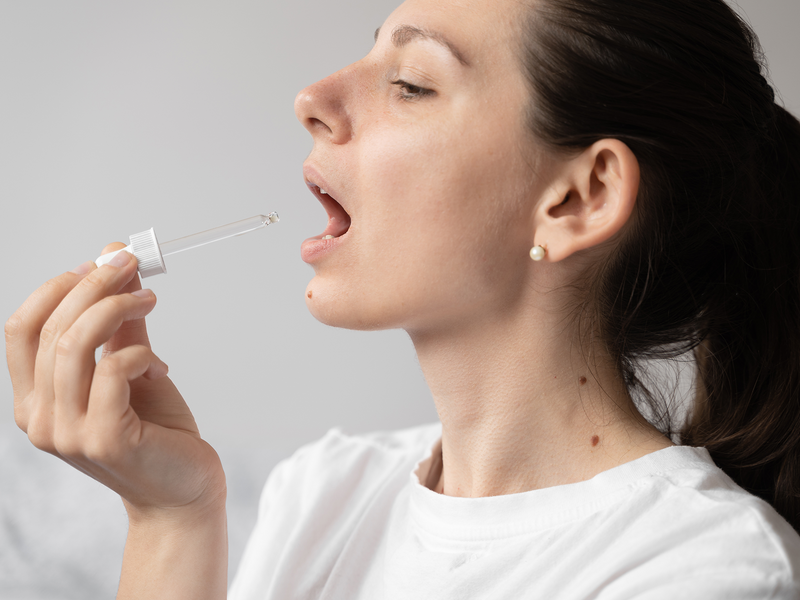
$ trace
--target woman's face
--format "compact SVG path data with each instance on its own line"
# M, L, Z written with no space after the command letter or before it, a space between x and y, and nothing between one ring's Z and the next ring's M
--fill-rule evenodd
M524 121L529 95L518 57L521 4L515 0L407 0L380 27L374 48L365 58L301 91L296 100L296 114L314 138L314 147L303 168L308 185L319 197L318 185L337 201L321 198L330 216L326 232L303 242L302 258L313 266L315 274L307 289L307 304L316 318L331 325L360 329L401 327L413 332L473 323L505 309L522 295L530 262L527 253L533 242L532 211L543 185L532 169L532 142Z

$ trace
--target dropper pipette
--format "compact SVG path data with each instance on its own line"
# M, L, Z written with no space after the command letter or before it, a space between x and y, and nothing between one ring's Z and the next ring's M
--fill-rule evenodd
M259 229L268 225L280 221L277 212L272 212L267 215L258 215L232 223L170 241L159 244L153 229L136 234L130 235L130 244L123 249L103 255L94 261L98 267L108 263L119 251L126 251L136 256L139 262L138 270L142 278L166 272L166 267L163 259L167 256Z

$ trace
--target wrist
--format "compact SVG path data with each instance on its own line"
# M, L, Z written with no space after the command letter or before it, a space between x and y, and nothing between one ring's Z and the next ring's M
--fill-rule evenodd
M196 506L173 508L148 508L144 510L129 506L130 523L125 549L118 599L125 600L148 598L207 600L225 599L227 586L227 522L223 502L205 506L201 510Z
M179 531L184 528L201 527L206 524L225 518L227 489L223 486L222 488L206 494L188 504L181 506L166 506L140 505L123 498L123 503L128 514L129 528L145 529L149 528L168 529Z

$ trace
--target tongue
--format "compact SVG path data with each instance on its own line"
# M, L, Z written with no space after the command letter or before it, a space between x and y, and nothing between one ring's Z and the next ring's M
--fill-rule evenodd
M320 198L327 213L329 218L327 226L325 230L321 235L323 236L330 235L338 237L344 234L349 228L351 221L350 217L338 202L326 194L320 194Z

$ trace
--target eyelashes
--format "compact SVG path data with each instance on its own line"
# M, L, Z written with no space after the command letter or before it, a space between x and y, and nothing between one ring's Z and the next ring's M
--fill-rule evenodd
M411 84L403 80L399 79L391 82L397 89L399 98L403 100L416 100L424 97L433 95L435 92L432 90Z

